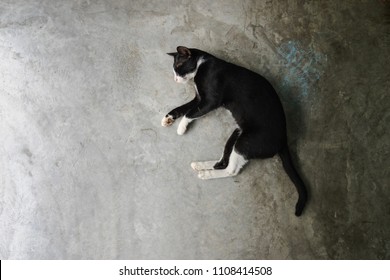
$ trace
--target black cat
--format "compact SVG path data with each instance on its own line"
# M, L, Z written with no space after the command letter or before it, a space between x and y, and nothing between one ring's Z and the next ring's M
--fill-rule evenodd
M307 200L307 192L303 182L293 165L287 144L285 113L279 98L271 84L263 77L249 70L219 59L212 55L203 51L179 46L176 53L167 53L174 57L174 78L176 82L183 83L193 79L196 92L195 98L191 101L170 111L162 120L162 126L171 126L176 119L183 117L178 127L177 133L181 135L185 133L188 124L194 120L221 106L227 109L231 112L239 127L232 134L226 144L222 157L219 161L195 162L191 164L192 168L197 171L200 179L208 179L235 176L250 158L269 158L279 154L286 172L295 185L299 195L295 213L296 217L301 215Z

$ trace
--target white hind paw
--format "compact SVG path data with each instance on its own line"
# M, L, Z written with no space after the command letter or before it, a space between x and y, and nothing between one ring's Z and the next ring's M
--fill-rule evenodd
M192 162L191 165L192 169L194 169L196 171L206 170L210 170L214 169L214 165L218 162L216 161L207 161L203 162Z
M229 177L235 176L239 173L237 172L230 172L227 170L223 169L221 170L204 170L198 171L198 178L205 180L212 179L224 178Z
M210 170L201 170L203 171L199 171L198 174L198 178L203 180L207 180L213 178Z

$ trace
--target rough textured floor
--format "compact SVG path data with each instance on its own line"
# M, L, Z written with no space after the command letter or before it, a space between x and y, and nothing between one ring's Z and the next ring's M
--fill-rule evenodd
M0 259L377 259L390 258L389 118L390 58L389 1L299 1L59 1L0 0ZM302 218L294 217L294 207L297 197L294 187L283 170L279 158L252 161L238 177L211 181L200 181L191 168L190 161L219 159L225 142L236 126L227 111L218 110L197 121L183 137L176 134L177 124L170 128L161 127L160 120L168 111L192 98L193 89L173 82L172 58L164 54L175 50L177 45L196 47L253 70L267 77L279 92L287 114L289 141L295 162L310 190L311 199Z

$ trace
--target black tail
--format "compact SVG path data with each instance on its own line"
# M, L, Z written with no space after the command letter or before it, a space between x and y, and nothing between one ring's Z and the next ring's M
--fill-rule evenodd
M288 148L286 144L285 146L279 153L279 155L282 161L284 169L296 187L299 197L296 206L295 214L296 216L300 216L301 215L307 201L307 191L305 186L303 182L295 168L291 159L290 153Z

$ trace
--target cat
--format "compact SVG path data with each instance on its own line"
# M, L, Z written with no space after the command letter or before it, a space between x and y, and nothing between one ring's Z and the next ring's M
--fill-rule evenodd
M308 197L306 188L292 162L287 142L285 114L279 98L272 85L262 76L245 68L229 63L201 50L179 46L176 52L167 54L174 57L173 70L175 82L181 83L194 82L196 97L191 101L170 111L161 121L162 126L167 127L172 125L176 119L182 117L177 129L178 135L183 135L191 122L219 107L223 107L230 111L239 127L233 131L226 144L221 159L217 161L194 162L190 165L198 173L198 177L202 179L208 179L228 177L237 175L248 160L256 158L270 158L277 154L280 156L284 169L296 187L299 196L295 209L295 215L300 216L305 206Z

